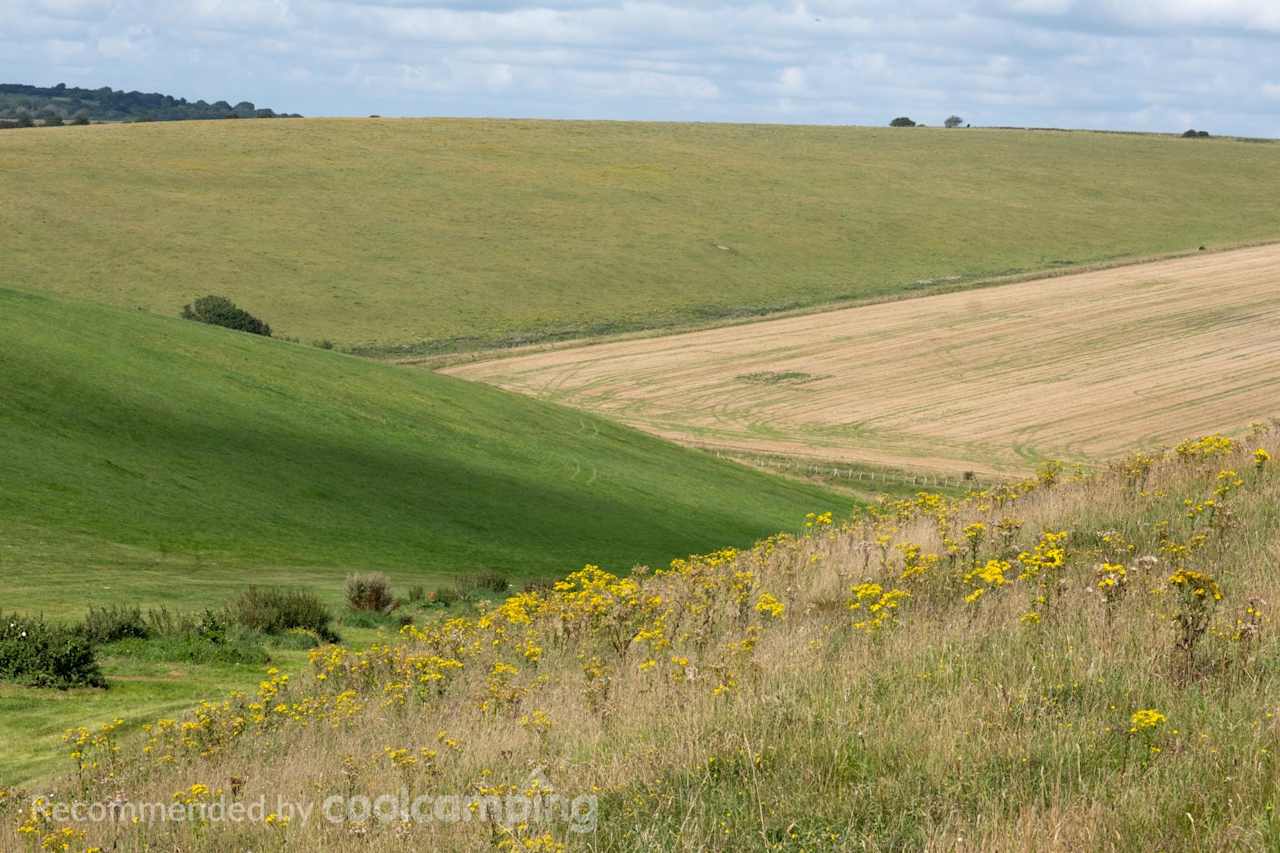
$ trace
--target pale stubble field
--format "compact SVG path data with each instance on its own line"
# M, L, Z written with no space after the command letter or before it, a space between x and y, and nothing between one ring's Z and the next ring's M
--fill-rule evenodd
M681 334L535 352L452 367L449 373L603 414L676 441L706 446L948 472L967 470L993 474L1023 472L1047 457L1090 464L1206 431L1241 431L1249 422L1280 414L1280 246L1271 245Z

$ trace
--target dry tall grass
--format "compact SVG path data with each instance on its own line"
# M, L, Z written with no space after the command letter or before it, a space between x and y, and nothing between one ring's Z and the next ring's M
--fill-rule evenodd
M885 504L844 523L815 515L803 536L777 536L745 552L722 551L620 579L589 567L550 589L517 594L481 617L410 629L398 643L357 653L334 647L317 650L310 674L291 680L275 673L258 695L203 707L187 721L160 721L145 742L117 744L113 731L72 733L78 771L52 799L106 803L308 801L359 794L460 795L463 820L331 822L260 814L248 823L62 824L11 792L0 835L4 850L50 843L124 850L262 850L583 849L1276 850L1280 831L1274 815L1280 674L1267 602L1280 601L1280 475L1272 470L1280 432L1259 429L1246 439L1192 441L1158 458L1135 456L1101 476L1076 480L1049 467L1038 479L953 501L930 496ZM529 788L532 777L566 798L596 796L595 833L575 833L565 820L503 826L483 819L500 796Z

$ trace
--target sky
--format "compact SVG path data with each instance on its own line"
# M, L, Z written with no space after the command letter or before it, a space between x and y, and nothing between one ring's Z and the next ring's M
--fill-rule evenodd
M280 111L319 115L437 115L883 125L898 114L936 125L953 113L976 125L1018 125L1164 131L1203 129L1222 134L1280 137L1280 0L474 0L0 0L0 82L108 86L207 100L248 101Z

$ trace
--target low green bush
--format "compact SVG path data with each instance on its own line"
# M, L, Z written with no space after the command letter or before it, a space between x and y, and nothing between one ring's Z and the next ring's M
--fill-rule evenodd
M93 644L73 628L52 624L43 620L14 615L0 618L0 681L9 681L26 686L65 689L76 687L105 687L106 683L96 659Z
M290 650L307 650L320 646L327 641L315 632L304 628L292 628L281 634L272 636L268 638L271 645L276 648Z
M272 337L272 331L269 325L238 306L228 298L214 295L209 295L197 299L183 308L181 314L182 318L268 337Z
M140 607L114 604L103 607L91 607L85 617L77 627L77 633L94 644L104 644L130 638L144 639L150 635L150 631L147 620Z
M312 631L326 642L336 642L340 637L331 629L332 614L315 594L307 591L272 588L260 588L251 586L227 604L226 613L230 622L246 629L272 635L284 634L291 629L300 628Z
M344 593L347 604L351 610L359 611L389 613L396 606L388 577L380 572L349 575L345 583Z
M270 661L270 657L263 647L264 634L231 623L226 612L207 609L199 613L174 613L163 607L149 610L143 615L140 609L119 606L91 612L80 628L80 634L93 637L101 646L100 653L148 661L261 665Z
M206 610L203 614L175 613L162 606L161 607L148 609L145 614L147 636L171 636L192 633L198 633L204 630L225 631L225 618L220 616L215 612Z
M465 576L461 581L464 590L468 592L486 594L504 594L510 591L511 583L505 575L492 570L484 570Z

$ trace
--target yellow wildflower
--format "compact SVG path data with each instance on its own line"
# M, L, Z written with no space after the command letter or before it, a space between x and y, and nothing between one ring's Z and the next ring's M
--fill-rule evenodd
M1134 734L1153 730L1164 724L1167 720L1166 715L1155 709L1139 709L1131 714L1129 734Z
M783 616L785 609L785 605L770 593L765 592L760 595L755 606L755 610L774 619L778 619Z

